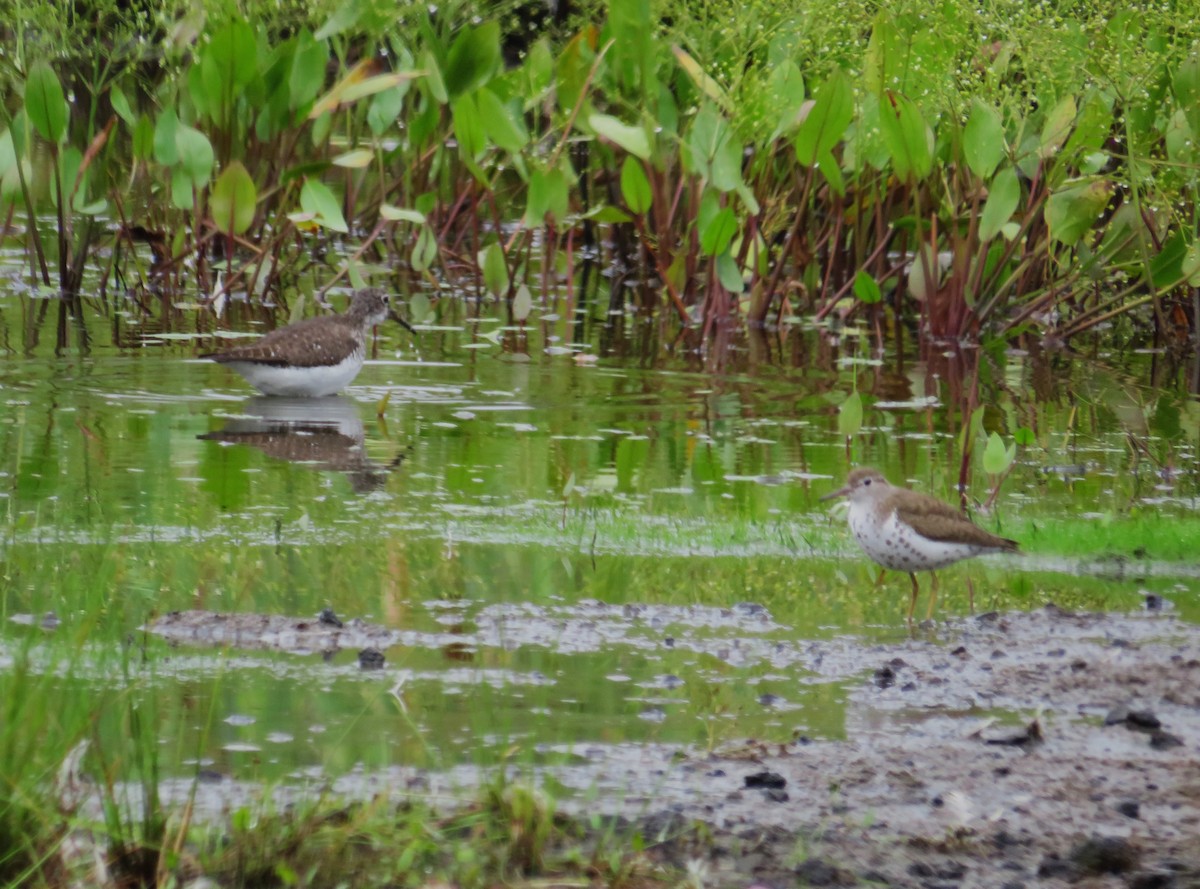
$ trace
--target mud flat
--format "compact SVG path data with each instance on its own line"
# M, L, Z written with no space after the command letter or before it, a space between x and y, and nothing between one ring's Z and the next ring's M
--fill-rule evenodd
M709 752L658 745L581 744L547 750L537 772L580 794L558 796L558 810L570 814L608 813L642 832L653 855L705 878L708 885L852 885L1000 887L1074 885L1093 887L1200 887L1200 629L1163 612L1155 609L1131 614L1070 613L1053 606L1029 613L989 614L949 621L902 642L875 645L846 637L771 648L773 658L800 663L825 677L857 678L847 705L846 741L793 739L784 744L748 741ZM278 618L190 612L162 617L153 630L179 642L262 645L283 630L289 647L324 651L340 632L354 645L389 642L365 626L341 628ZM322 788L350 800L388 792L452 801L485 775L472 767L438 772L398 767L321 780ZM215 815L256 796L262 788L225 779L205 784L198 807ZM301 782L272 792L300 797L307 791ZM165 784L166 795L186 794L187 783ZM318 638L295 640L311 625Z

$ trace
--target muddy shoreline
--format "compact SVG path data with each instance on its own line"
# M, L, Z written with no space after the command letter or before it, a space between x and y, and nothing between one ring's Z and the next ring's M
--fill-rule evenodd
M1200 887L1200 629L1156 610L1129 614L1075 614L1051 606L1031 613L989 614L943 622L932 635L889 644L864 643L847 637L797 644L796 655L821 674L863 676L849 697L846 741L796 739L784 745L749 741L706 752L655 745L576 745L569 750L550 750L538 771L580 794L557 799L561 812L582 815L602 811L640 829L654 857L702 876L708 885L848 885L1009 887L1026 886ZM193 644L266 644L269 637L301 650L321 650L339 633L341 643L371 644L371 629L261 616L188 612L164 616L151 629L171 640ZM380 773L340 776L323 785L346 799L409 793L450 800L481 776L470 768L442 774L398 767ZM201 805L215 815L255 789L228 779L206 784ZM581 803L590 788L599 797Z

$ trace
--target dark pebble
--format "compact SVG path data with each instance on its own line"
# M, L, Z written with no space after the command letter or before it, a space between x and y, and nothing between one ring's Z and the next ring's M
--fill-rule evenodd
M1126 839L1119 837L1093 836L1077 845L1070 853L1070 859L1084 875L1114 874L1125 873L1135 868L1139 862L1140 854L1136 847Z
M666 647L673 647L675 643L674 637L668 636L664 638L663 642Z
M764 693L759 697L758 701L762 706L771 707L783 700L777 695L770 693Z
M358 659L361 670L374 670L383 669L385 662L385 657L383 653L375 648L365 648L358 653Z
M706 776L714 778L724 777L727 773L722 769L718 768L710 771L706 773Z
M1161 728L1161 722L1153 712L1148 710L1140 710L1138 711L1130 711L1127 716L1125 721L1127 725L1133 728L1151 730Z
M920 861L914 861L908 867L906 871L909 875L921 878L928 878L936 876L936 872L932 866L926 862Z
M795 873L803 885L814 887L821 887L841 885L846 885L852 881L836 867L819 858L811 858L798 865L795 869Z
M777 773L764 771L745 776L744 781L744 786L748 788L757 788L780 789L787 785L786 779Z
M1151 748L1155 750L1165 750L1175 748L1183 745L1183 741L1177 736L1171 733L1161 730L1156 730L1151 733L1150 742Z
M1154 594L1145 594L1145 606L1148 611L1161 611L1164 605L1164 601L1161 596Z
M1062 879L1073 880L1078 874L1078 868L1072 863L1062 859L1055 855L1049 855L1038 865L1037 876L1043 879Z
M1085 660L1077 659L1070 664L1072 671L1077 672L1086 671L1089 666Z
M323 625L330 626L337 628L343 628L344 624L336 615L332 608L326 607L320 611L318 618L318 622Z
M892 687L895 683L896 673L888 664L877 669L874 673L873 681L878 688L885 689Z
M1119 802L1116 806L1116 810L1121 814L1129 818L1134 819L1140 818L1140 805L1137 801L1131 800L1126 800Z
M1175 875L1170 873L1155 872L1138 874L1129 878L1128 885L1129 889L1173 889L1180 884Z
M969 656L968 651L966 647L961 645L955 649L950 653L953 655L961 658L965 658Z

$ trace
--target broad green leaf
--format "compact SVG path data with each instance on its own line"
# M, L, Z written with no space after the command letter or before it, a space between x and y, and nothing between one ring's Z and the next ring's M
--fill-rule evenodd
M433 230L427 225L420 228L411 256L411 263L414 270L420 272L428 270L432 265L437 256L438 250L438 243Z
M1003 125L996 109L980 100L975 98L963 135L963 147L965 158L969 167L976 176L985 181L990 177L1005 155L1005 139Z
M485 132L493 143L512 154L519 154L529 141L529 136L523 120L510 109L493 91L486 87L481 87L476 94L476 101Z
M529 287L525 284L521 284L517 289L516 293L512 302L511 311L511 315L514 321L519 322L524 322L529 316L533 307L533 298Z
M487 139L476 104L472 96L466 95L456 100L451 107L454 133L461 153L466 159L475 160L481 158L487 148Z
M1052 238L1070 247L1092 229L1107 205L1112 191L1112 183L1102 178L1073 184L1052 194L1046 202L1045 216Z
M685 51L675 45L672 50L680 66L692 81L700 92L725 109L730 109L731 103L728 95L720 84L705 72L703 68Z
M1030 447L1036 444L1036 438L1032 430L1029 427L1023 426L1017 428L1013 435L1014 443L1023 447Z
M623 163L621 173L621 189L623 200L630 211L636 214L644 214L649 210L652 204L652 192L650 183L640 161L632 156L627 156Z
M863 413L863 407L860 393L855 391L848 396L839 409L838 418L838 434L847 438L855 435L862 429Z
M154 155L156 162L169 167L179 163L179 150L177 146L176 137L179 126L177 115L173 108L168 108L159 115L155 128L154 137Z
M215 161L214 151L208 138L199 130L180 123L176 129L175 138L180 164L187 174L196 188L203 188L209 181Z
M1193 133L1200 133L1200 55L1194 52L1178 67L1172 82L1173 91L1179 108L1183 110L1187 118L1189 126Z
M1076 104L1073 96L1069 95L1059 101L1048 113L1039 138L1039 157L1048 158L1056 154L1065 142L1070 134L1076 117Z
M742 293L745 288L745 283L735 258L728 252L724 252L715 258L718 279L724 289L732 293Z
M340 203L335 195L324 183L312 178L306 178L301 191L301 207L304 212L312 214L316 222L324 227L344 234L349 230L341 209Z
M629 153L645 161L650 160L651 152L649 140L644 127L626 125L618 119L609 115L594 113L588 119L588 124L596 133L614 143Z
M322 42L318 42L308 30L304 29L297 35L288 78L289 105L292 110L299 110L316 99L324 85L329 56L328 47Z
M477 27L465 27L457 36L447 56L443 76L448 96L452 100L471 91L488 82L499 68L501 63L500 30L498 21L490 21Z
M360 169L370 165L375 156L374 152L367 149L355 149L337 156L332 159L332 164L340 167L354 169Z
M114 85L108 95L114 111L128 126L132 127L136 124L137 116L132 110L127 98L119 86Z
M204 53L219 74L224 92L230 94L243 88L253 80L257 72L258 49L254 31L244 19L232 19L212 35Z
M401 208L386 203L380 206L380 214L382 218L388 221L403 221L423 225L427 223L427 217L422 213L416 210Z
M403 108L404 99L408 92L410 85L408 81L378 93L373 97L367 112L367 121L373 133L378 137L386 132L397 120Z
M210 207L215 224L220 231L234 234L242 234L249 228L255 218L257 194L253 180L240 161L232 161L222 172L213 184L210 200Z
M772 70L767 86L772 100L772 108L778 116L775 129L771 137L772 141L782 135L790 133L799 125L801 109L805 102L806 94L803 76L797 64L790 59L779 64Z
M194 200L193 183L186 171L180 166L175 166L171 172L171 196L173 205L180 209L189 210L193 208Z
M893 169L897 177L903 181L922 180L932 172L933 142L932 132L925 122L917 105L909 97L888 91L880 104L880 127L891 157Z
M1009 166L997 173L990 186L989 193L980 217L979 236L980 241L985 243L995 237L1009 221L1016 210L1020 199L1020 185L1015 169Z
M881 289L873 276L864 269L860 269L856 275L853 287L854 292L859 301L865 304L872 304L880 302L882 298Z
M154 157L156 128L154 123L148 115L139 116L133 128L132 141L133 156L140 161L148 161Z
M56 74L49 64L43 61L37 61L30 67L25 84L25 110L36 131L49 142L57 144L65 137L69 121L69 108L60 82Z
M1016 449L1015 443L1006 448L1000 435L993 431L988 438L983 457L983 465L985 472L991 475L998 475L1004 473L1011 465L1015 457Z
M700 234L700 245L702 253L710 256L720 254L726 251L738 231L738 223L732 208L724 207L705 225Z
M1151 260L1149 269L1151 282L1156 289L1165 290L1176 286L1188 277L1184 269L1188 251L1188 236L1182 231L1176 231L1165 242L1157 255Z
M846 76L839 69L817 91L813 105L804 120L797 129L794 144L798 160L807 166L814 166L823 155L828 155L842 138L854 115L854 98L852 89Z
M323 41L330 37L353 28L357 23L363 11L363 0L348 0L337 5L332 14L318 30L314 36L317 41Z
M561 222L569 212L569 190L565 174L558 168L546 170L533 170L530 175L524 223L527 227L536 228L545 224L547 214L556 222Z
M509 277L505 259L501 246L497 243L492 243L482 250L478 260L481 268L486 289L495 297L501 298L507 293L509 286Z

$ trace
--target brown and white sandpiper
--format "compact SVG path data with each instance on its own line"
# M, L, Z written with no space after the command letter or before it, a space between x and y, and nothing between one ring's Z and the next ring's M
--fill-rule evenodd
M365 288L355 292L346 313L304 320L273 331L252 343L200 356L232 368L263 394L272 396L317 397L336 394L356 377L364 363L367 331L390 316L412 333L414 328L389 310L389 298L381 288Z
M931 496L889 484L877 469L859 468L850 473L844 486L822 497L822 501L843 497L849 501L848 520L851 530L866 555L884 569L908 572L912 583L912 596L907 618L911 621L919 591L916 571L930 571L932 577L928 616L932 615L937 592L936 570L976 555L999 552L1014 552L1019 548L1016 541L1000 537L977 526L959 510Z

